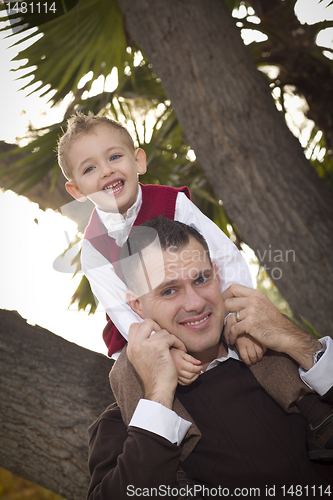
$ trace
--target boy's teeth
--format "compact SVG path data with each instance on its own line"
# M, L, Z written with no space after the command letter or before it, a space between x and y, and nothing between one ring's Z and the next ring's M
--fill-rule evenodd
M123 183L123 181L119 180L119 181L104 188L104 190L109 190L113 189L112 190L119 186L119 185Z
M208 317L208 314L206 317L199 321L191 322L184 323L187 325L197 325L205 321Z

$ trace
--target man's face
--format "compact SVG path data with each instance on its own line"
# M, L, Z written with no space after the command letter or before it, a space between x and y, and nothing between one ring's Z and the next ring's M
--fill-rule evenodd
M189 244L175 252L163 251L164 265L160 265L161 260L154 250L143 251L142 255L147 267L148 275L154 276L154 282L159 284L152 291L130 302L131 307L143 318L151 318L164 329L177 336L187 347L188 352L204 362L209 356L213 359L218 354L220 347L220 339L225 315L223 302L217 277L218 273L215 264L212 266L204 249L198 241L191 237Z
M140 149L133 151L120 132L105 125L98 125L91 131L78 137L69 148L68 155L68 161L71 166L72 174L72 180L66 183L66 188L74 198L80 200L89 197L97 207L107 212L118 212L124 215L135 201L138 193L138 175L146 172L145 153Z

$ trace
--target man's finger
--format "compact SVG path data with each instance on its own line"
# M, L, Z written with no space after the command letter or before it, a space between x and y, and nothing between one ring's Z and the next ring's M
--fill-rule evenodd
M247 330L247 321L244 319L238 322L236 321L235 314L231 314L227 317L223 332L225 342L229 345L234 345L239 335L250 333Z
M151 319L146 319L141 323L134 323L130 326L129 333L129 341L134 339L135 338L140 339L140 341L144 340L150 337L152 331L157 331L161 330L160 326L154 321Z
M169 334L168 335L167 339L169 346L169 348L173 347L181 350L185 352L187 351L187 350L184 343L177 337L175 335L171 334L165 330L164 331Z
M225 309L225 313L227 314L231 313L235 313L244 309L250 304L249 299L248 297L235 297L227 299L224 302Z
M223 330L223 335L224 339L227 344L227 345L231 345L230 342L231 328L234 323L232 315L229 315L226 319L225 324Z
M130 325L129 332L129 337L134 336L135 336L137 332L141 325L141 323L133 323Z
M246 327L246 321L244 320L239 322L235 322L235 324L231 326L230 331L228 337L228 341L230 345L234 345L235 344L238 337L240 335L248 333Z
M224 300L235 297L247 297L251 295L255 291L251 288L249 288L245 286L237 284L232 284L223 292L222 296Z

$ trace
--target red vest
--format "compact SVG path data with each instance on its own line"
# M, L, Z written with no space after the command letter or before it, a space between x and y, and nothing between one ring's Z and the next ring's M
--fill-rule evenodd
M144 222L161 215L174 220L176 201L179 192L184 192L190 200L190 193L188 187L175 188L167 186L149 185L141 185L142 193L142 205L133 226L139 226ZM114 238L108 236L107 230L103 223L101 222L95 209L94 209L84 235L84 239L88 239L95 249L103 255L108 260L112 263L119 261L121 249L116 243ZM110 356L123 348L126 343L125 339L120 333L107 315L107 324L103 331L103 339L108 348L108 355Z

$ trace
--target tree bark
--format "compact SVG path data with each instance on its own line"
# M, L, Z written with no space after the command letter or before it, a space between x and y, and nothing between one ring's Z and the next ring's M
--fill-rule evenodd
M86 496L89 480L87 465L87 454L88 448L87 429L106 407L115 401L107 378L113 362L104 356L82 348L61 338L42 328L30 325L16 312L0 310L0 465L14 474L39 484L61 495L69 500L83 500Z
M160 0L119 0L125 19L128 32L143 50L159 76L181 124L187 141L194 150L207 176L221 199L230 218L239 228L243 238L254 251L291 307L297 318L304 317L323 335L332 333L333 309L330 304L333 293L333 264L331 254L333 234L333 193L319 179L306 159L298 141L288 129L281 114L277 110L264 77L256 68L241 39L239 31L222 0L171 0L167 2Z

